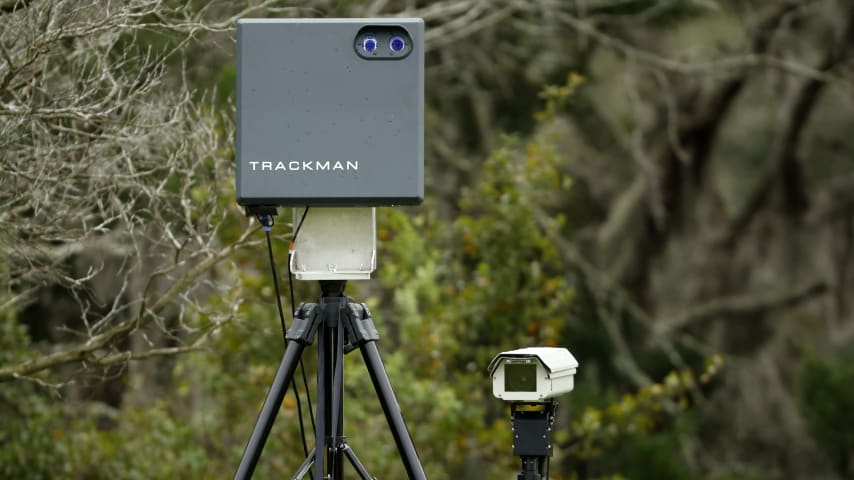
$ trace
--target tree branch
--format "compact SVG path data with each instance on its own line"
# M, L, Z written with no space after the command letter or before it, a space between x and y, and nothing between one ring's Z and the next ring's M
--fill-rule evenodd
M803 131L819 98L820 94L827 84L817 79L811 79L804 84L798 93L787 118L787 122L773 151L774 157L759 183L743 207L728 226L720 241L722 245L731 247L735 242L747 229L752 220L767 202L776 185L782 185L785 205L789 213L796 214L802 212L807 206L807 200L801 177L801 168L798 153ZM848 50L854 42L854 7L848 12L848 18L840 41L828 51L817 70L827 72L844 60Z
M0 0L0 13L7 14L14 13L15 11L19 11L29 6L32 0Z
M576 31L585 35L615 52L622 57L634 60L651 67L683 75L694 75L733 70L742 70L747 68L768 66L791 74L828 82L840 82L851 83L843 78L830 76L825 72L811 68L807 65L789 61L779 58L765 55L774 31L782 18L796 9L803 7L802 3L790 1L757 25L751 52L746 54L729 56L700 62L690 62L669 58L657 53L636 47L612 35L607 34L588 21L563 12L554 12L558 19Z
M654 336L666 337L678 330L682 330L703 322L710 321L717 318L752 316L763 315L775 310L792 307L829 292L829 287L823 280L805 284L792 290L784 292L763 292L751 294L737 295L715 299L686 311L680 315L671 319L656 322L653 329Z
M684 189L689 174L694 185L702 185L706 164L718 131L732 105L741 92L750 73L750 63L737 62L731 65L724 62L724 66L739 66L738 71L699 100L690 102L689 109L669 132L668 137L657 154L656 185L660 192L649 196L645 190L651 188L648 181L637 180L612 204L620 207L609 212L604 232L632 232L632 245L606 245L616 252L608 259L617 259L608 270L620 285L633 285L640 289L646 284L645 278L652 255L666 244L673 223L679 219L687 204ZM620 40L600 32L587 23L573 17L564 19L569 24L588 33L591 37L630 59L638 59L653 67L683 73L691 73L699 70L670 62L652 53L640 51ZM764 56L770 47L772 38L782 19L798 6L791 2L778 7L758 24L750 45L751 55L757 58ZM674 115L665 108L664 122ZM655 199L657 206L644 198ZM686 151L690 153L686 164ZM656 132L664 129L656 126Z
M211 255L183 274L152 306L141 311L134 318L126 320L106 331L91 337L86 342L61 351L41 356L13 365L0 368L0 382L8 381L23 376L27 376L40 371L79 361L93 361L98 364L98 359L93 355L98 351L114 343L120 338L124 338L133 331L143 327L155 319L160 312L186 290L189 285L215 265L226 258L245 244L250 234L258 229L247 229L238 241ZM136 354L127 353L119 355L139 356L144 354Z

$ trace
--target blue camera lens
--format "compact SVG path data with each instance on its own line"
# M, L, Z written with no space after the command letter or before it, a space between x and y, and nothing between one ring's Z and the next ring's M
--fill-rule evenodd
M403 38L399 36L395 36L390 39L389 45L392 51L397 52L401 52L405 48L406 44Z
M365 52L369 53L373 53L376 51L378 44L376 39L373 36L369 35L363 39L362 43L362 47Z

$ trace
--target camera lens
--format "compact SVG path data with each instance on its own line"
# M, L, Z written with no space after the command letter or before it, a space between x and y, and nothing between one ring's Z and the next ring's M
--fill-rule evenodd
M373 53L376 51L378 44L376 39L373 36L369 35L363 38L362 47L365 52L369 53Z
M396 52L400 52L404 49L406 45L404 39L399 36L395 36L390 39L389 45L392 51Z

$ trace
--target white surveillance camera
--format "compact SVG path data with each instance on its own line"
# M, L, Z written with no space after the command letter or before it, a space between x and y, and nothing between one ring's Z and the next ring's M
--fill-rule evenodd
M574 386L574 376L579 364L572 354L565 348L538 347L519 349L500 353L490 363L488 368L493 382L493 393L495 397L510 402L545 402L560 395L571 391Z

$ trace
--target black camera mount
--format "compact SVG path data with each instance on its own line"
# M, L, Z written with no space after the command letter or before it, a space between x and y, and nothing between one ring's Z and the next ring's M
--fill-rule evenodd
M511 403L511 416L513 423L513 442L514 456L521 457L521 470L516 480L547 480L549 474L548 470L550 458L553 450L551 436L557 406L557 402L548 402L544 403Z

